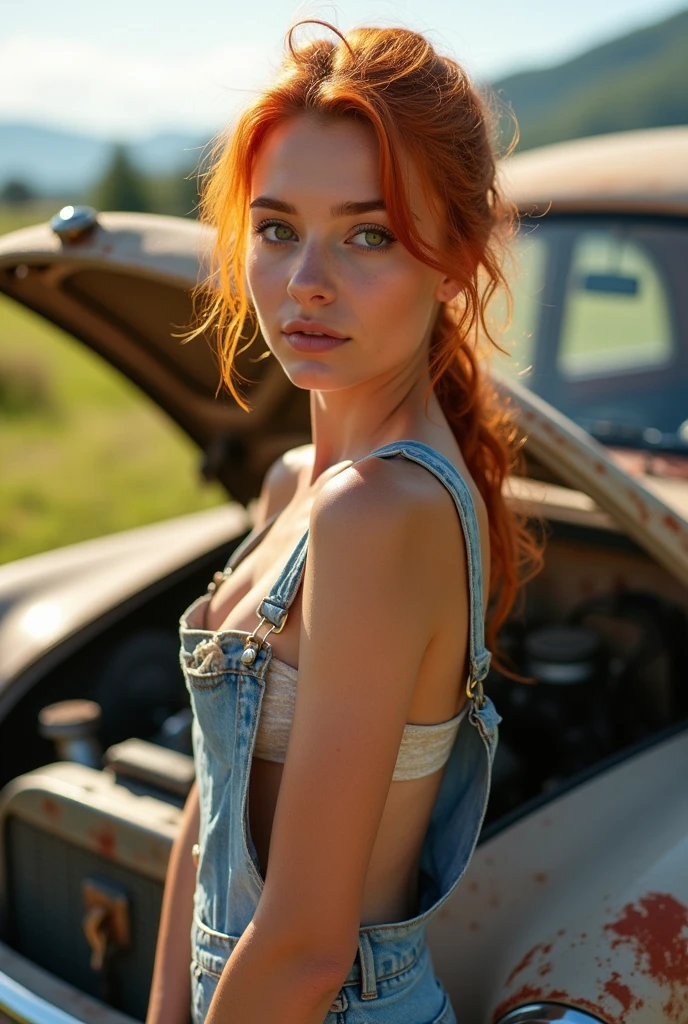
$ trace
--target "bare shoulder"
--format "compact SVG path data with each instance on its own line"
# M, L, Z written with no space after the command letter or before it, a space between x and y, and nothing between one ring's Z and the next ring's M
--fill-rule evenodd
M446 487L426 468L403 458L370 458L345 470L326 483L315 502L311 518L311 528L320 532L332 530L338 532L345 530L360 540L367 536L375 540L413 531L415 548L431 545L437 530L455 529L458 519L453 500Z
M256 518L258 526L284 508L295 494L301 473L313 463L313 444L306 444L286 451L274 461L267 471L263 481Z

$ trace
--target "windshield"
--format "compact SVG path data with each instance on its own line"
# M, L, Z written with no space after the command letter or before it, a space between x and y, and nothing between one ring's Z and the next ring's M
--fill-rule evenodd
M626 216L549 216L536 220L524 218L515 247L515 259L510 277L514 298L514 315L505 339L510 357L497 356L492 362L500 372L517 378L606 444L688 453L688 293L685 284L688 267L688 221Z

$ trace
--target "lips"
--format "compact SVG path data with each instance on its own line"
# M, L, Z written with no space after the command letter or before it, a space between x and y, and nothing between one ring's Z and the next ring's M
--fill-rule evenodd
M319 322L310 320L291 320L284 324L282 331L286 334L292 334L297 333L307 335L323 336L339 340L349 340L347 336Z
M300 352L309 353L326 352L341 346L351 339L346 336L319 322L307 320L293 320L286 323L282 329L282 334L293 349Z

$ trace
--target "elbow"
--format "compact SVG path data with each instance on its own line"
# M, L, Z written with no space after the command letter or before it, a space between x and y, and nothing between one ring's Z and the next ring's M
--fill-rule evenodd
M347 962L340 956L321 950L303 954L293 965L296 974L300 975L303 988L309 990L315 999L327 997L333 1000L341 988L349 972L352 960Z
M310 961L316 976L320 976L324 982L338 991L349 974L356 955L357 945L355 943L352 950L349 946L335 947L326 947L311 952Z
M283 930L265 923L265 927L256 928L255 938L264 951L266 959L288 966L293 975L301 977L303 985L315 993L336 995L348 975L354 960L357 948L357 936L351 941L338 939L330 934L318 934L305 931Z

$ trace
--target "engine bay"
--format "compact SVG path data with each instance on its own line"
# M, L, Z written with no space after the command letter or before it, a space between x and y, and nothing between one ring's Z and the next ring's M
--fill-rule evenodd
M545 559L542 572L524 588L521 601L500 634L500 652L485 684L502 717L488 821L492 822L536 797L550 794L577 774L688 717L688 692L685 685L688 663L688 597L683 588L599 513L571 515L572 501L562 514L547 509ZM181 610L202 593L217 567L225 563L236 542L230 542L191 565L185 577L140 596L130 609L87 641L31 686L0 723L0 788L16 776L66 756L96 767L108 748L135 738L191 757L191 714L178 659L178 621ZM37 721L44 707L68 700L94 701L100 709L97 727L89 736L96 754L81 758L75 745L67 756ZM179 800L160 780L157 787L164 799ZM11 739L21 734L21 746Z
M182 610L198 597L242 538L238 537L205 554L173 579L162 580L57 650L53 666L44 658L40 676L27 675L0 723L0 788L5 787L0 816L0 944L85 993L140 1020L144 1017L167 859L181 809L193 780L191 713L179 661L178 621ZM524 588L518 607L500 633L500 645L485 686L502 717L489 806L481 841L573 786L676 729L688 720L688 593L581 493L555 487L549 504L539 503L538 518L547 535L543 571ZM38 898L45 910L38 919L33 910ZM55 942L57 927L70 942Z

